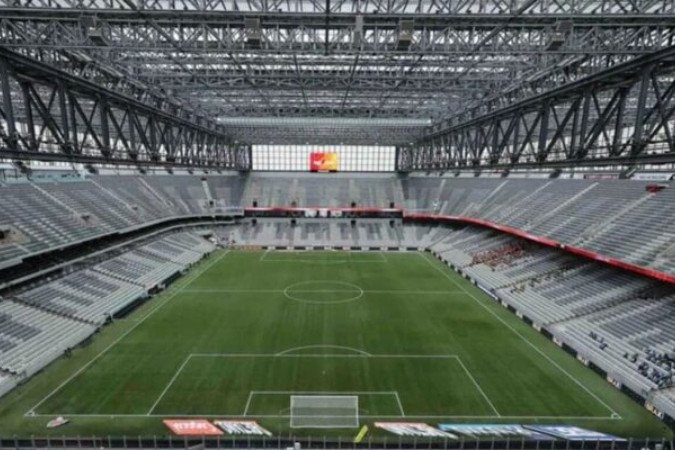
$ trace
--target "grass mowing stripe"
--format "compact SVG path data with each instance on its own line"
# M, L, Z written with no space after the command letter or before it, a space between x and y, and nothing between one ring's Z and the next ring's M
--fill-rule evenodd
M465 288L446 273L445 269L440 267L427 258L425 253L418 252L418 254L434 268L438 271L470 297L484 309L490 313L495 318L514 333L529 346L533 349L563 373L592 397L607 409L614 416L621 418L617 412L587 387L546 354L538 347L526 338L526 337L488 307L474 295Z
M213 266L230 252L226 250L223 254L211 261L206 265L202 266L199 270L192 273L190 277L185 279L183 284L170 293L167 298L135 323L132 327L122 334L109 345L96 355L79 369L55 388L24 414L27 416L34 415L37 408L54 395L76 377L83 372L97 360L143 323L145 320L170 301L186 287L193 282L209 269Z

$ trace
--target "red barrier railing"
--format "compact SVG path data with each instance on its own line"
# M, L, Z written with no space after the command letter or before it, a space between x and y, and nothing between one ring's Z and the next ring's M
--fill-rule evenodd
M533 242L546 246L559 249L578 256L605 264L664 282L675 284L675 275L664 273L659 271L623 261L619 259L608 257L587 249L565 244L549 238L535 235L519 229L495 223L482 219L463 216L454 216L434 214L424 214L415 213L411 214L404 214L404 220L424 222L447 223L462 223L475 225L496 230Z

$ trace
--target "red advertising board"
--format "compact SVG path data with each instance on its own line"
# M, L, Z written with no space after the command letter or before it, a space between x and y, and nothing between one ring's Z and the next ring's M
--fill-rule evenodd
M171 419L162 421L174 434L181 436L205 436L222 435L223 433L220 429L206 420L177 420Z

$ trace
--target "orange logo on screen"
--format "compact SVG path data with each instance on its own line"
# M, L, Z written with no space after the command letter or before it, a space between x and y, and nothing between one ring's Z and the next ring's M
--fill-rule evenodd
M310 155L310 171L316 172L317 171L338 171L338 157L337 153L312 152Z

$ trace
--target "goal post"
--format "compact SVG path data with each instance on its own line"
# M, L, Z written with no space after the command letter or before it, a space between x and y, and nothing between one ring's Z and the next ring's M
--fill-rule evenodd
M358 396L354 395L290 395L290 424L291 428L357 428L359 424L358 401Z

